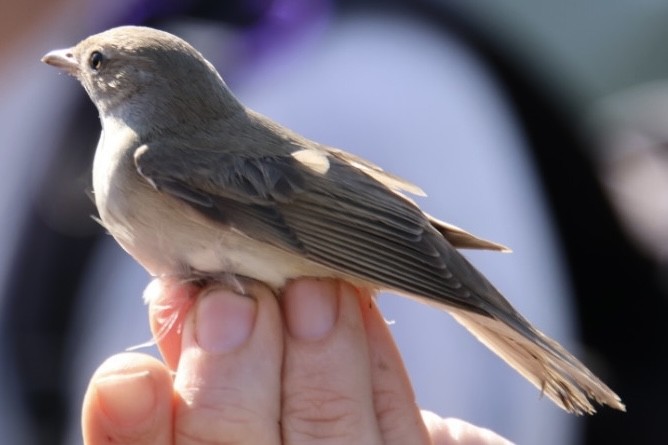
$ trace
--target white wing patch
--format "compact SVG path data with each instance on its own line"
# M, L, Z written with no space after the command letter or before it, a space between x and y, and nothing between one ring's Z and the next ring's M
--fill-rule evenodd
M327 153L311 149L303 149L291 153L292 156L304 166L317 173L323 175L327 173L330 167L330 164Z

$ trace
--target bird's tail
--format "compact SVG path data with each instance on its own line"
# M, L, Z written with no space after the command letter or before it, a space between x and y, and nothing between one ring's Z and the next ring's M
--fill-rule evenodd
M625 407L618 396L575 357L564 349L561 345L527 323L523 327L525 332L520 332L494 317L450 307L449 312L480 341L492 350L557 404L567 411L580 415L594 413L595 409L589 399L625 412Z

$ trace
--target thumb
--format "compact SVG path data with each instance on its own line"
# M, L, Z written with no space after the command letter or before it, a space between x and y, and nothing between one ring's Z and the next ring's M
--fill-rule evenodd
M119 445L168 444L172 442L172 426L173 392L172 379L168 370L163 364L154 358L143 354L133 353L122 353L109 358L97 369L90 382L83 402L82 424L84 443L90 445L113 443Z

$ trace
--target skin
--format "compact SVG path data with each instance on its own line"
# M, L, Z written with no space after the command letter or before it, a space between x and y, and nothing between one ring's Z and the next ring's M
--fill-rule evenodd
M511 443L490 431L456 419L443 419L416 406L412 389L400 356L373 298L339 280L300 279L289 284L279 300L265 287L255 284L247 297L222 288L199 290L195 287L155 280L145 292L150 302L150 319L165 363L143 354L125 353L114 356L103 363L91 379L84 402L82 421L84 440L87 445L108 444L324 444L507 444Z

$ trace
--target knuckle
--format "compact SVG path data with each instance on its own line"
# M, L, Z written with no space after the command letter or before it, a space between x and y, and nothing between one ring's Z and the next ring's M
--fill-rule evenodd
M136 430L121 430L117 429L112 431L106 430L105 433L106 435L104 443L117 444L150 443L154 438L156 431Z
M378 389L374 391L374 405L379 424L383 437L390 439L397 436L401 436L408 420L406 417L407 410L402 397L394 391L383 389Z
M258 423L266 424L266 419L263 419L262 414L250 408L247 401L243 396L242 391L236 388L208 388L190 387L182 390L177 410L174 432L177 444L181 439L186 443L215 445L228 445L244 443L250 431L256 430Z
M402 409L401 401L399 396L396 392L391 390L379 389L375 390L373 395L376 412L379 417L387 417L394 418L400 416Z
M362 409L363 404L352 398L344 396L337 392L319 388L308 388L283 400L283 429L288 431L293 435L310 440L317 440L350 437L353 432L360 430L363 416Z

